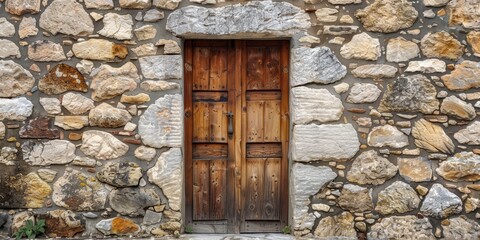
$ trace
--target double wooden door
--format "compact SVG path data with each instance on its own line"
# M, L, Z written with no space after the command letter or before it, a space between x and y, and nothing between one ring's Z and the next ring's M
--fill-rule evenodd
M201 40L186 40L185 46L185 155L186 227L198 233L278 232L288 225L288 138L289 126L288 103L288 83L289 41Z

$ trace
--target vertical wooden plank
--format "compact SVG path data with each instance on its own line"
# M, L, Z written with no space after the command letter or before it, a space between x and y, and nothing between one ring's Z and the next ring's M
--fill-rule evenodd
M228 166L226 179L227 189L226 197L227 211L227 231L230 233L238 233L238 222L236 218L236 206L235 195L237 190L236 187L236 167L236 140L241 134L238 128L239 122L235 118L235 116L241 116L237 112L237 105L240 101L237 102L237 97L242 95L236 93L240 90L237 85L237 64L241 61L236 58L235 43L234 41L228 41L228 57L227 61L228 71L227 79L228 95L228 111L230 111L234 114L234 132L232 137L228 139L228 155L227 164Z
M226 160L211 160L210 163L210 204L209 202L210 208L210 220L221 220L226 218L226 189Z
M227 90L227 48L223 47L212 47L210 50L210 76L209 80L210 90Z
M246 179L245 194L246 202L245 215L245 220L262 220L264 213L264 168L265 160L260 158L249 158L246 162Z
M262 220L280 220L280 192L281 164L281 159L275 158L266 158L264 166L265 175L264 184L264 190L263 213Z
M186 224L191 224L193 220L193 174L189 174L193 172L192 145L193 124L192 101L193 65L192 41L186 41L184 43L185 47L184 52L184 63L185 61L184 74L185 81L184 88L184 113L185 119L184 123L185 131L185 144L184 148L185 164L185 212L185 220Z
M193 90L209 90L210 60L210 49L207 47L194 47L193 50Z
M264 114L263 119L264 135L263 142L280 142L281 140L281 101L275 100L268 100L264 102Z
M246 228L245 227L245 214L243 210L245 203L244 187L246 184L246 139L247 123L246 100L246 90L247 72L244 66L247 64L246 47L246 41L238 41L237 48L237 59L241 58L241 62L237 64L236 72L237 74L237 85L241 91L237 99L241 105L236 107L241 115L241 124L239 127L240 133L236 145L237 149L236 158L237 171L236 175L238 179L238 189L236 195L237 223L238 221L237 233Z
M265 56L263 47L247 47L247 60L246 64L247 72L247 90L251 90L262 89L265 76L264 61Z
M210 115L209 124L209 130L210 142L227 142L227 126L228 122L227 117L227 104L223 102L218 102L216 103L209 103L209 117Z
M210 220L210 161L200 160L195 160L193 166L193 201L194 205L193 214L193 220Z
M270 47L266 47L265 56L265 76L264 80L263 89L280 89L281 68L280 59L280 48L277 46L272 46Z
M289 209L289 193L288 172L289 164L288 159L289 137L290 128L289 123L289 61L290 41L282 41L281 60L282 71L281 80L281 90L282 94L281 105L281 131L282 149L281 172L281 191L280 195L281 203L281 209L280 216L282 225L287 226L288 224L288 213L287 209Z
M209 104L205 102L194 102L193 105L193 142L209 142L210 140L210 131L209 127L210 119L210 115Z
M264 138L264 101L247 101L247 131L246 133L248 142L263 142Z

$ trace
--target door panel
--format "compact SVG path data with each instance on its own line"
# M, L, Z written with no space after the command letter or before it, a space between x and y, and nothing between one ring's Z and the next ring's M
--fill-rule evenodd
M216 233L261 232L278 232L288 224L288 162L287 158L288 146L288 56L289 46L287 41L207 41L194 40L185 42L185 157L186 225L191 227L196 232Z

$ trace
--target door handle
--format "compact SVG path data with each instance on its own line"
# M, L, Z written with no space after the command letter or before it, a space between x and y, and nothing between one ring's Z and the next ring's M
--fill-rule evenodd
M228 121L227 132L230 138L232 136L234 132L233 127L233 116L234 116L232 112L231 111L227 113Z

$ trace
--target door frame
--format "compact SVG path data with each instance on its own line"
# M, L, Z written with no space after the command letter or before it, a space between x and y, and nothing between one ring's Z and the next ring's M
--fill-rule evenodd
M281 45L281 93L282 97L281 106L281 135L282 149L280 195L280 226L273 227L266 223L253 223L251 229L262 229L266 232L281 232L282 228L289 225L288 219L290 202L289 193L289 143L290 131L289 98L290 85L289 81L290 57L290 40L186 40L184 42L184 114L185 118L184 125L184 155L185 159L184 164L184 204L184 226L191 226L195 231L193 219L193 199L191 195L193 191L193 159L192 152L193 114L192 87L193 75L192 54L193 44L200 45L214 46L218 43L228 41L228 79L233 79L234 85L228 83L228 94L234 94L234 98L229 97L227 103L228 109L234 109L234 116L241 116L241 121L234 120L234 132L239 134L235 134L233 141L228 142L227 176L234 176L234 180L227 177L227 203L234 203L233 207L227 206L226 216L228 220L226 223L218 221L209 221L213 232L237 233L246 232L247 227L242 211L245 201L245 196L241 187L246 185L246 164L242 162L246 160L246 134L241 134L246 132L247 128L246 95L241 93L246 92L246 71L242 71L242 67L247 60L246 49L247 44L253 44L262 42L258 45ZM241 170L235 166L242 166Z

